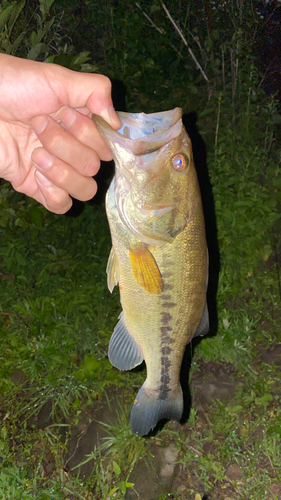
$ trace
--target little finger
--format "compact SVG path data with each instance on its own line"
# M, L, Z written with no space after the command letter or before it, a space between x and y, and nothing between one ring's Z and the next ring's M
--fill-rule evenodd
M51 182L39 171L35 171L35 179L39 190L36 195L35 199L44 205L48 210L57 214L61 214L66 213L70 209L72 205L72 201L70 197L67 192L60 188L56 186Z

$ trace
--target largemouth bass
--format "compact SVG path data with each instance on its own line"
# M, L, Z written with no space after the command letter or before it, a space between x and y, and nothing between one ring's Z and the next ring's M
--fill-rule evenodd
M203 213L199 186L193 160L191 141L182 124L182 112L179 107L174 110L152 114L140 114L118 113L123 125L116 133L101 117L95 116L94 121L102 137L111 150L115 161L116 172L106 196L106 208L112 239L112 247L107 266L107 279L110 292L119 283L121 304L123 309L110 341L108 354L110 362L120 370L130 370L146 360L147 377L136 397L131 411L130 424L133 433L140 436L147 434L163 418L180 420L183 412L183 397L180 382L180 369L185 348L194 336L207 334L209 324L206 297L208 260Z

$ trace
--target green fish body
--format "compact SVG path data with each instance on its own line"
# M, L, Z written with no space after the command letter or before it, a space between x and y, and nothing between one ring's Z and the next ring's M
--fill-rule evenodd
M180 420L183 410L183 398L180 383L180 369L185 348L194 336L207 334L209 326L206 298L208 267L208 256L200 191L193 160L191 142L182 124L180 107L167 112L152 114L136 114L118 113L123 125L118 132L112 130L101 117L93 117L98 129L111 151L115 160L116 172L106 197L106 208L112 239L112 248L107 266L108 286L111 292L115 285L119 285L122 311L110 341L108 355L112 364L121 370L130 370L145 360L147 371L147 378L137 395L132 408L130 422L133 433L142 436L148 434L162 418Z

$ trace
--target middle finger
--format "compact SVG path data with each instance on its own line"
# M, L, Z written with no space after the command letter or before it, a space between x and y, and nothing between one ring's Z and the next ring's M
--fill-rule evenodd
M68 132L58 123L49 116L39 116L32 119L32 126L45 149L53 156L61 160L65 163L71 166L81 174L87 176L95 175L99 169L100 165L100 160L99 156L95 150L80 142L75 136Z

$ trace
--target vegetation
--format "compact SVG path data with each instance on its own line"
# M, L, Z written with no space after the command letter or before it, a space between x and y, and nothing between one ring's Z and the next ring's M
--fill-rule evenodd
M79 71L98 71L123 82L127 90L126 105L129 111L155 112L181 105L185 113L196 112L198 129L206 144L212 193L206 176L202 183L212 276L210 290L212 333L194 349L191 372L193 402L188 421L182 426L170 422L155 435L145 439L132 436L128 423L130 406L144 375L140 372L118 373L107 360L107 345L120 310L118 293L108 294L105 269L111 243L103 204L87 203L79 215L57 216L47 212L34 201L15 192L3 181L0 187L0 336L1 340L0 389L0 492L4 500L106 499L111 498L174 499L275 500L281 497L280 316L280 213L281 164L279 103L262 90L262 80L254 54L256 35L267 20L261 18L258 2L198 2L190 0L160 2L62 1L49 0L12 2L3 0L0 9L0 46L2 52L38 60L58 63ZM78 460L77 451L90 422L99 419L100 442ZM228 396L201 400L198 387L215 383L227 384ZM166 480L160 474L162 455L168 448L174 452L172 475ZM199 143L198 166L204 167L203 149L194 133L194 150ZM150 496L140 488L151 475ZM272 14L275 6L268 5L267 12ZM216 308L213 295L217 287Z

